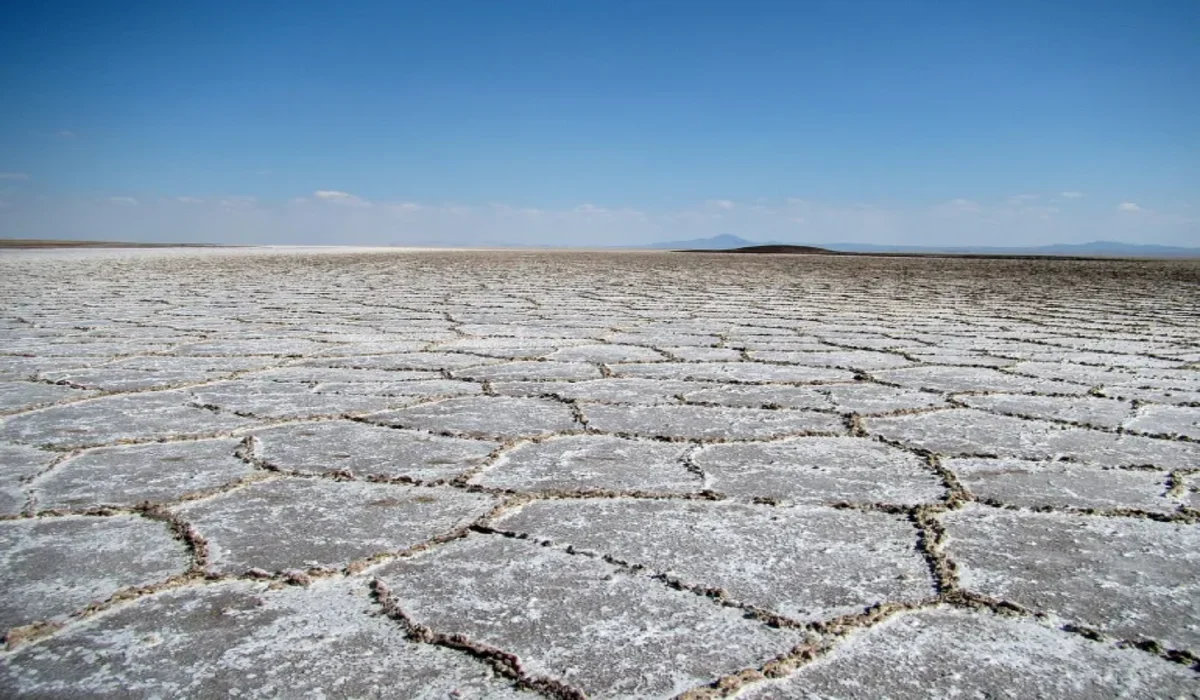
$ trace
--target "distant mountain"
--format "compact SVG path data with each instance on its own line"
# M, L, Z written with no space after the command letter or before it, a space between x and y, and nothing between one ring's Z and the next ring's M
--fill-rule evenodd
M837 252L993 255L1106 257L1183 258L1200 258L1200 248L1155 245L1133 244L1114 241L1096 241L1082 244L1054 244L1039 246L1006 247L1000 246L941 246L887 245L852 243L807 243L798 245L817 247ZM752 241L733 234L722 234L715 237L654 243L638 247L645 249L668 250L728 250L761 246L785 245L775 241L766 242Z
M1155 245L1133 244L1111 241L1095 241L1081 244L1055 244L1040 246L1010 247L992 246L918 246L841 243L825 244L821 246L833 251L867 253L935 253L994 255L1033 255L1097 257L1200 258L1200 248L1195 248Z
M649 249L678 250L721 250L760 245L759 242L748 240L732 234L721 234L713 237L687 240L663 242L649 244L638 247Z
M855 255L855 253L849 253L834 251L824 248L809 246L785 244L765 244L728 249L683 249L678 252L697 252L709 254L715 253L722 254L799 254L812 255L816 254L833 255Z

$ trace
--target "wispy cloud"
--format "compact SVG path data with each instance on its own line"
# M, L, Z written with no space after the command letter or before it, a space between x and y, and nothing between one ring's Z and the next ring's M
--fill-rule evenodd
M950 199L932 207L831 202L818 199L768 200L746 197L727 210L702 199L672 210L638 210L580 197L580 204L542 209L509 203L467 205L455 202L388 200L369 202L348 192L325 190L294 200L211 195L125 196L80 198L43 196L0 183L0 235L50 237L69 231L74 236L109 239L160 240L166 235L197 241L253 243L423 243L476 244L501 242L523 244L637 245L656 240L679 240L734 233L754 240L820 244L838 241L933 245L1023 245L1051 241L1071 243L1102 239L1184 244L1200 236L1200 219L1184 209L1159 210L1119 200L1102 205L1108 213L1053 203L1063 201L1055 191L1013 206L1008 194L994 200Z
M322 201L344 205L353 206L369 206L370 202L357 196L343 191L325 190L318 190L313 192L313 197Z
M937 205L931 208L931 213L936 217L942 218L959 216L981 212L981 207L977 201L961 198L957 198Z
M1060 197L1066 199L1077 199L1085 197L1087 195L1085 193L1078 191L1066 191L1058 193Z
M258 201L257 198L249 196L230 196L217 199L217 204L224 209L243 209L250 208L256 205Z
M25 181L31 179L27 173L19 172L0 172L0 180L16 180Z
M707 201L707 205L710 207L723 210L730 210L736 207L735 202L725 199L715 199Z
M67 139L76 137L77 134L75 132L68 130L61 130L54 134L60 138L67 138Z

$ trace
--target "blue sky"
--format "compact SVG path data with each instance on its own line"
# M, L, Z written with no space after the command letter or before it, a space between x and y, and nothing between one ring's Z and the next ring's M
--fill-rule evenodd
M0 103L0 236L278 243L504 242L576 245L618 245L732 233L761 241L1008 245L1112 239L1200 246L1200 2L906 2L726 2L624 1L176 3L104 2L13 4L0 23Z

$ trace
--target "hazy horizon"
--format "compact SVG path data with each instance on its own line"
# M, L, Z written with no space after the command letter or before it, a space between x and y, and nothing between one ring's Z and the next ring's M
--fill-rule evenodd
M1077 2L964 4L662 2L637 5L455 2L405 6L371 2L333 12L308 1L273 7L220 2L172 8L152 3L51 3L13 7L0 34L10 56L0 92L8 108L0 116L0 237L251 244L633 246L730 234L757 241L938 246L1028 246L1108 241L1200 247L1200 90L1200 48L1193 39L1200 4L1180 2L1128 5Z

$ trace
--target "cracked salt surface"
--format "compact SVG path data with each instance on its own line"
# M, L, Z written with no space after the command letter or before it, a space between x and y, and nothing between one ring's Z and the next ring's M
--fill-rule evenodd
M105 517L73 516L54 518L0 521L0 591L0 631L40 621L47 621L79 610L91 603L103 601L124 587L150 585L185 572L191 560L185 547L173 537L165 524L136 516L116 515Z
M1110 433L1071 427L1051 422L1021 419L969 409L954 409L943 411L887 418L871 418L864 421L867 432L916 447L950 455L982 454L1029 459L1065 458L1105 466L1150 466L1165 470L1194 467L1200 463L1200 444Z
M260 443L258 455L273 468L308 474L328 474L346 472L356 476L374 476L404 478L420 481L448 480L482 463L499 445L491 442L434 436L427 434L340 420L316 423L300 423L254 431Z
M59 697L333 697L442 699L447 698L516 698L526 696L483 664L448 650L407 641L401 629L378 614L368 597L364 583L320 582L310 587L270 591L262 584L238 582L168 591L81 624L69 632L0 660L0 684L19 696L38 694Z
M43 471L55 461L57 455L53 453L25 446L0 444L0 515L18 515L26 504L25 484L35 476Z
M343 567L356 560L410 548L464 526L488 511L492 504L491 497L445 488L418 489L402 485L287 478L253 484L228 493L175 508L176 514L193 525L208 542L212 570L238 574L254 568L270 572L294 569Z
M955 473L964 487L980 500L998 504L1031 508L1069 508L1103 510L1132 509L1153 512L1170 512L1176 510L1176 503L1166 498L1168 474L1162 471L1105 469L1062 462L1044 462L1007 459L951 459L944 463L947 469Z
M96 449L65 461L32 483L38 510L85 510L104 506L132 507L144 502L168 502L231 484L251 475L252 469L234 454L240 441L232 439L216 439Z
M593 697L667 697L747 665L755 665L786 651L803 637L794 631L773 628L746 618L736 609L717 607L695 595L662 586L644 574L628 573L597 559L572 555L523 540L491 536L475 536L448 543L433 551L385 566L377 575L395 591L400 608L417 623L517 654L529 675L557 678Z
M689 447L676 444L602 436L582 435L548 439L542 442L522 444L508 451L484 473L470 481L485 486L521 492L556 491L631 491L683 493L696 492L703 488L703 481L686 470L682 461Z
M984 613L942 609L898 615L870 629L858 632L832 653L817 660L784 681L755 687L742 697L766 700L793 698L882 698L978 697L1001 698L1063 697L1072 698L1107 697L1142 698L1195 697L1196 675L1176 665L1129 649L1094 642L1031 622Z
M942 482L922 459L910 453L879 443L851 437L813 437L769 443L719 445L705 448L694 456L694 462L711 480L712 488L722 493L750 498L767 498L785 502L817 504L842 502L883 503L911 505L939 500L946 493Z
M4 419L0 427L0 440L59 448L94 446L130 440L154 440L189 437L200 437L215 433L227 432L250 424L250 420L234 415L216 413L189 404L189 395L178 391L166 391L109 396L21 414Z
M563 500L530 504L492 524L499 530L527 535L599 554L607 553L628 564L641 565L679 579L682 583L723 590L730 598L797 620L814 621L851 613L885 601L914 601L934 594L926 565L916 548L917 532L905 518L896 515L806 507L773 507L726 503L600 499L577 502Z
M1200 622L1196 615L1200 513L1200 268L1193 262L944 260L844 257L305 249L152 250L0 252L0 633L0 695L16 697L667 697L1200 696Z
M843 432L842 422L838 417L822 413L799 411L750 409L730 409L700 406L612 406L596 404L585 406L583 412L589 427L604 432L652 437L687 439L769 439L807 433L832 433Z
M560 403L538 399L495 397L453 399L412 408L368 415L366 419L379 424L441 432L477 438L508 438L544 436L579 428L571 409Z
M1000 598L1126 639L1148 636L1172 648L1200 649L1200 610L1195 603L1200 595L1200 530L1194 525L1134 519L1040 513L1018 513L972 506L965 510L947 513L943 519L948 536L947 554L959 563L961 584L966 589Z

